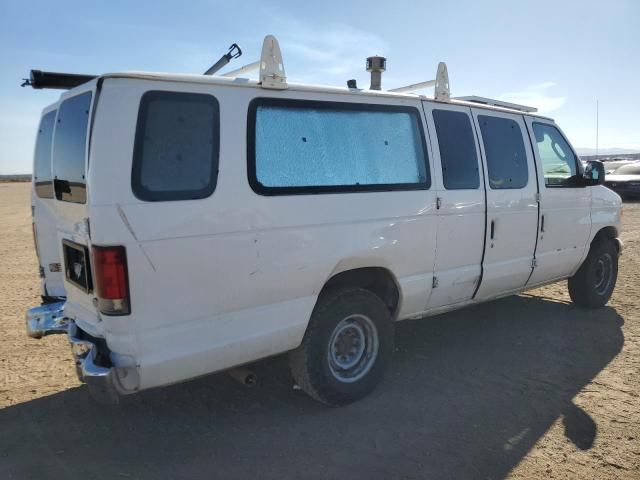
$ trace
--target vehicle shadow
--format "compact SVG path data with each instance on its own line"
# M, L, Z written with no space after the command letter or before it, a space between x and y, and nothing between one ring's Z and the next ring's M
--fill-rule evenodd
M504 478L557 419L562 418L567 436L580 449L590 448L597 433L597 421L572 403L572 398L618 354L623 346L622 319L611 307L586 312L564 302L522 295L420 321L403 322L397 325L396 354L388 375L373 395L355 404L337 409L321 406L292 388L284 356L254 365L260 381L256 387L246 388L224 373L129 397L118 407L105 408L91 401L84 386L0 410L0 478L274 478L281 479L296 478Z

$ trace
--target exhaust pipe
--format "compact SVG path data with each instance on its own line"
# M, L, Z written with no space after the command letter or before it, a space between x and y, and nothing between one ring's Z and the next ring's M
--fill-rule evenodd
M253 372L246 368L242 367L238 367L227 371L230 376L242 384L249 387L253 386L257 384L257 375Z
M381 78L382 72L386 71L386 58L379 56L373 56L366 59L366 71L371 73L371 79L370 90L381 90Z

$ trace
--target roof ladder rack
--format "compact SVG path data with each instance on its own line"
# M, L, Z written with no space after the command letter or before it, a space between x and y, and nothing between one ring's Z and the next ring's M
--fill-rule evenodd
M288 86L281 52L278 41L274 35L268 35L264 37L260 61L253 62L237 69L222 74L223 77L235 77L259 69L260 71L259 75L260 87L270 89L286 89Z
M538 108L493 99L477 96L463 96L459 97L454 97L454 100L458 100L468 102L481 104L485 105L494 106L527 113L533 113L538 111Z
M447 67L444 62L439 62L437 70L436 79L417 83L389 90L390 92L401 93L405 93L414 92L423 88L435 87L434 100L448 102L450 99L450 87Z

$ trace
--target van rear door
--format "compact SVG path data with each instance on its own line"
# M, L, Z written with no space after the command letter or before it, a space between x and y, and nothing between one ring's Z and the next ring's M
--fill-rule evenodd
M52 168L51 159L53 134L57 111L55 105L44 110L38 131L35 146L31 196L32 202L33 230L35 246L39 264L41 283L41 294L44 301L51 301L58 297L65 297L65 292L58 243L55 207L52 178Z
M67 303L64 313L73 318L73 309L82 308L94 315L80 315L87 320L95 316L95 309L92 304L92 275L90 265L90 225L87 201L88 195L86 178L91 119L94 102L96 81L94 81L63 94L58 110L53 139L52 166L53 180L53 191L57 221L58 246L64 274Z

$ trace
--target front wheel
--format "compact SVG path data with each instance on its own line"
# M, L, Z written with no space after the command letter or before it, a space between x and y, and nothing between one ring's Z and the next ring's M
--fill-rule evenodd
M344 405L360 399L372 391L380 380L392 354L393 348L393 327L389 310L380 298L368 290L356 288L325 293L319 300L313 313L302 343L298 348L290 353L290 363L292 375L300 387L313 398L328 405L335 406Z
M603 240L591 246L590 252L582 265L573 277L569 278L568 285L570 297L575 304L585 308L596 308L604 306L609 300L615 287L618 271L618 252L613 240Z

